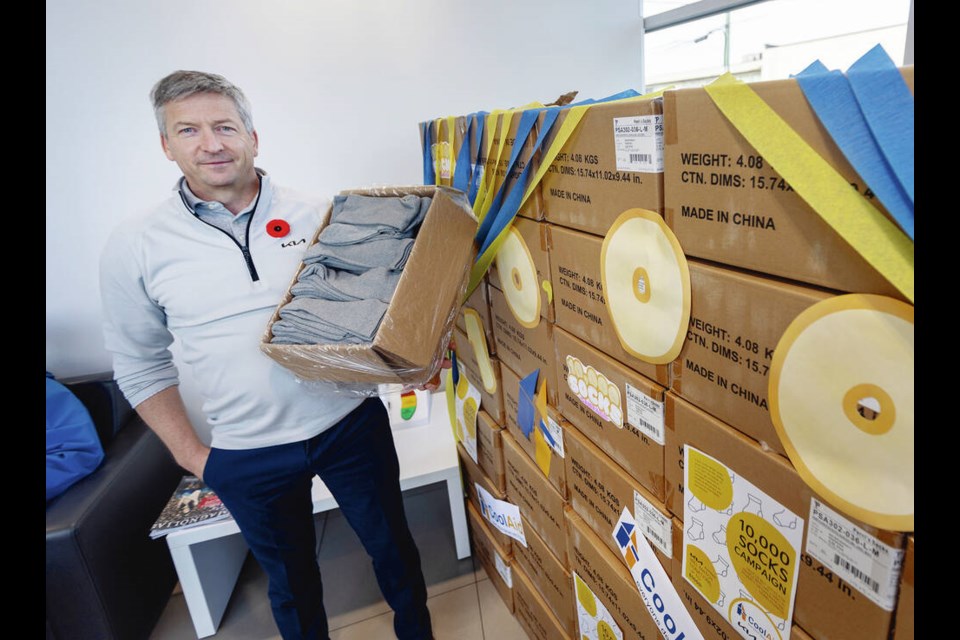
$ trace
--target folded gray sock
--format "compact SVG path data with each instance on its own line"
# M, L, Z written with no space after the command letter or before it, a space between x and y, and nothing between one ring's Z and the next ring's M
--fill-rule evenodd
M301 272L296 283L291 286L290 293L294 296L312 297L330 300L351 301L365 299L377 299L389 304L402 272L376 267L360 274L329 268L321 263L313 263L305 266Z
M318 241L306 250L303 260L305 264L319 262L329 267L359 273L378 267L394 270L401 270L405 264L414 243L414 238L378 238L361 243L349 245L327 245Z
M382 197L350 194L334 196L333 207L330 222L356 225L379 226L389 226L398 231L409 232L421 222L432 199L411 194L399 197Z
M317 344L343 342L370 342L374 337L388 305L380 300L333 301L303 297L295 297L279 310L280 319L272 327L275 338L278 334L276 327L281 324L279 336L286 339L296 338L299 344Z

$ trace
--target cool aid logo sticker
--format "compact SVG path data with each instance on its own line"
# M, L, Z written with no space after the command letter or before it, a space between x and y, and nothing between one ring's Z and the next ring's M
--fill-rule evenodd
M684 450L685 494L682 574L745 639L789 640L798 576L797 563L803 535L803 521L744 477L739 476L720 461L686 444Z

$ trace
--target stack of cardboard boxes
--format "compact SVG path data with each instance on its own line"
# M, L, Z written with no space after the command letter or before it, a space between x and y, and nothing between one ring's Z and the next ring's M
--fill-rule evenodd
M708 535L729 548L729 532L697 530L696 499L685 487L685 449L704 454L725 469L739 492L776 510L736 504L770 526L794 531L795 556L785 556L784 620L769 637L906 640L913 637L913 534L879 529L838 512L809 487L791 463L772 421L767 388L773 352L791 321L812 305L847 292L904 297L837 236L728 123L703 89L681 89L651 98L598 103L589 108L514 221L509 254L497 260L464 307L458 322L458 369L481 394L475 457L460 449L477 555L530 638L587 638L600 624L617 626L623 638L661 638L611 534L624 507L630 510L704 638L744 636L731 620L731 605L749 594L720 592L709 599L684 572L684 556ZM623 345L605 299L603 241L622 212L637 208L660 214L679 242L689 271L690 315L678 357L658 365L638 357ZM794 80L753 83L752 88L860 192L866 189L818 122ZM526 545L499 532L482 514L475 485L519 509ZM630 134L651 124L660 129L663 164L631 148ZM875 566L858 566L842 553L842 538L856 537L863 548L887 558ZM524 413L542 386L546 403L532 430ZM715 575L740 570L740 559L711 556ZM912 91L912 67L901 70ZM839 550L831 560L823 549Z

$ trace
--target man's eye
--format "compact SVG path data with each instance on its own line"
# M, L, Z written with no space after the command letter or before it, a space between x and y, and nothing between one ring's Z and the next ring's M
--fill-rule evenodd
M192 127L185 127L178 130L178 134L181 135L192 135L196 133L196 129Z
M221 125L221 126L217 128L221 131L228 133L234 133L238 130L237 129L231 126L227 125Z

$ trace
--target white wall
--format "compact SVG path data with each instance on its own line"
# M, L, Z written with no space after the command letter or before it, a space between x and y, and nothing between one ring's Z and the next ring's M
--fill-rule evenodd
M120 221L165 197L180 173L162 153L148 94L154 82L176 68L219 72L240 86L251 100L261 148L257 162L280 183L305 191L329 195L345 188L387 184L419 184L422 178L418 122L435 117L517 106L535 100L550 102L564 92L579 89L581 98L605 96L628 88L640 89L640 20L638 0L416 0L404 3L393 0L232 0L170 0L160 3L119 0L46 0L46 368L59 377L110 369L110 358L103 348L97 277L97 258L111 228ZM183 382L190 411L195 414L188 375Z

